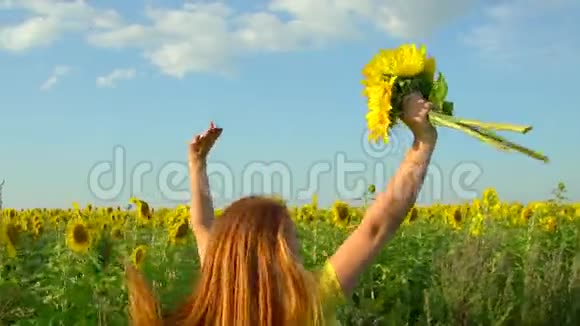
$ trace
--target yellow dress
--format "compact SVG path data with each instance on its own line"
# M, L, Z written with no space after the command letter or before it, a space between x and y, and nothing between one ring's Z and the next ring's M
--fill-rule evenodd
M338 306L346 302L343 290L342 289L333 266L327 261L319 272L319 276L318 280L319 284L320 296L321 301L325 318L325 326L341 326L336 314Z

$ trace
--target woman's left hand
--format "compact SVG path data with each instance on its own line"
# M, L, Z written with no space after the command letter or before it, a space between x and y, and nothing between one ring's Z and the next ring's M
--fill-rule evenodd
M209 128L204 132L195 136L189 145L188 152L188 158L190 163L205 163L207 156L215 143L222 133L223 129L216 127L213 121L212 121Z

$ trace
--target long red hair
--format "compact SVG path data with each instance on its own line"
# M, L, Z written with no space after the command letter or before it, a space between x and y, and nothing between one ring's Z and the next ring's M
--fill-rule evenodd
M289 241L292 237L293 225L287 208L277 200L263 197L246 197L235 202L225 209L222 215L214 221L202 268L201 275L191 295L175 311L164 315L160 312L158 302L144 278L135 268L131 267L127 269L127 282L129 298L129 312L132 324L136 326L176 325L209 326L228 326L232 325L249 326L322 325L321 308L313 275L304 269Z

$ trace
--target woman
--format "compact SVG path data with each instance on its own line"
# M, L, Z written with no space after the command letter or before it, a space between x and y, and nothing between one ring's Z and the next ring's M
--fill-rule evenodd
M212 125L206 132L195 137L189 148L189 167L191 187L191 226L195 237L202 266L202 273L192 294L177 310L162 317L155 299L142 276L132 267L128 268L129 309L132 323L138 326L161 325L228 326L339 325L335 315L336 306L352 294L358 277L393 235L414 203L424 179L437 139L437 132L427 119L431 105L418 94L412 94L405 99L402 120L414 134L414 142L397 172L389 183L385 192L378 194L358 227L326 262L321 270L315 273L306 272L297 254L299 246L294 226L287 209L275 200L258 197L245 197L231 204L219 219L215 220L206 173L206 157L223 130Z

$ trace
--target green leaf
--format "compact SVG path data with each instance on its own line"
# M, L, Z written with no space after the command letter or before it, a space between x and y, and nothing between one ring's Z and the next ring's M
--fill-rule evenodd
M433 88L432 88L429 96L429 100L438 107L441 108L446 98L448 91L448 87L445 79L443 74L439 73L438 79L433 83Z
M441 108L443 113L443 114L453 116L454 108L454 102L444 101Z

